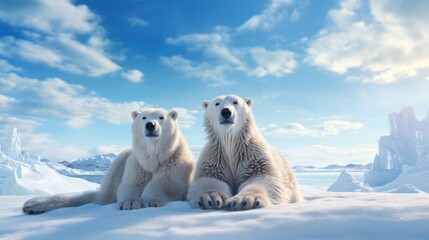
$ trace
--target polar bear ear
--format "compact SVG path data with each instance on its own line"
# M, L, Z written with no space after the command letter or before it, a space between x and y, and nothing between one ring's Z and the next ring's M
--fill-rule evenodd
M204 110L206 110L210 102L211 101L205 100L202 102L202 106Z
M253 102L252 98L248 98L250 97L244 99L244 100L249 107L252 107L253 103Z
M135 116L136 118L139 113L138 111L133 111L131 115L133 120L134 118L135 120Z
M169 114L175 121L178 117L178 112L174 110L173 110L169 112Z

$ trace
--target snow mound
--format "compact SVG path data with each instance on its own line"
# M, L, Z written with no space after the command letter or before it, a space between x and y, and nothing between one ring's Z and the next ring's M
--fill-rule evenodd
M120 211L116 209L114 204L102 206L93 204L89 204L79 207L58 209L47 213L35 216L23 215L21 208L23 203L29 197L5 196L0 196L0 235L2 239L116 239L164 239L185 240L200 239L209 240L220 239L224 240L247 239L390 239L428 239L429 213L429 194L347 193L339 193L312 191L303 193L306 201L298 203L277 205L261 209L237 212L219 210L215 211L209 210L191 209L187 202L172 202L163 207L157 208L147 208L129 211Z
M345 171L342 171L337 180L337 181L330 186L327 191L334 192L366 192L373 191L371 188L363 186L360 182L355 179L348 171L344 170Z
M62 175L41 161L39 156L35 154L25 153L23 154L20 149L21 138L20 140L16 127L14 128L6 141L5 150L10 156L4 153L0 152L0 195L22 195L35 194L40 195L62 193L79 192L89 190L94 190L100 186L97 184L81 179L69 177Z
M415 185L409 184L405 184L393 189L385 192L390 193L424 193L424 192L414 186Z

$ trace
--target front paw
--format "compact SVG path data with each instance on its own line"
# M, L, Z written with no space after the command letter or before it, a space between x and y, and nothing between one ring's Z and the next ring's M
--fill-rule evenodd
M147 207L160 207L165 205L166 203L166 201L161 200L157 199L159 200L146 200L144 201L144 205L145 209Z
M119 210L130 210L139 209L144 207L144 203L143 200L139 199L134 199L132 200L127 200L120 203L119 202L118 208L119 206Z
M228 196L225 194L220 192L214 191L210 191L212 192L208 192L204 193L199 197L191 201L191 206L192 208L211 209L219 209L223 207L226 200Z
M258 194L251 194L245 193L247 194L239 194L226 200L226 202L223 209L236 211L237 210L247 210L251 209L262 208L268 206L269 202L269 200L265 196Z
M25 214L31 215L45 213L45 212L50 210L49 203L48 203L50 199L47 197L36 197L25 202L22 209Z

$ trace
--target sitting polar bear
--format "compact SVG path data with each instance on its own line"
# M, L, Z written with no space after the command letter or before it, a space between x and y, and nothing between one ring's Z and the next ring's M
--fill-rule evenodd
M145 207L157 207L162 206L169 201L185 200L186 194L192 179L195 163L193 156L185 140L181 134L177 123L178 113L174 111L168 112L162 109L153 109L149 108L141 112L132 112L133 123L132 128L132 148L121 152L112 165L98 191L88 192L76 196L56 195L49 197L39 197L28 200L23 207L23 212L27 214L37 214L64 207L78 206L89 203L109 204L117 201L119 210L139 209Z
M194 180L189 189L187 198L193 208L214 209L243 210L264 207L275 204L299 202L302 198L295 177L291 169L281 155L266 142L257 128L251 109L253 101L249 98L243 99L234 95L220 96L211 101L203 101L203 108L205 109L204 120L205 129L208 136L208 141L203 149L198 162Z

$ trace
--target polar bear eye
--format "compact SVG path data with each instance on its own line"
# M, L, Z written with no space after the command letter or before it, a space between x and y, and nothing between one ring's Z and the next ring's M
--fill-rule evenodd
M146 117L142 117L143 120L146 120Z
M164 120L164 117L162 116L158 118L161 120Z
M236 101L234 101L233 104L236 105L239 103Z
M216 103L215 106L219 106L219 103Z

